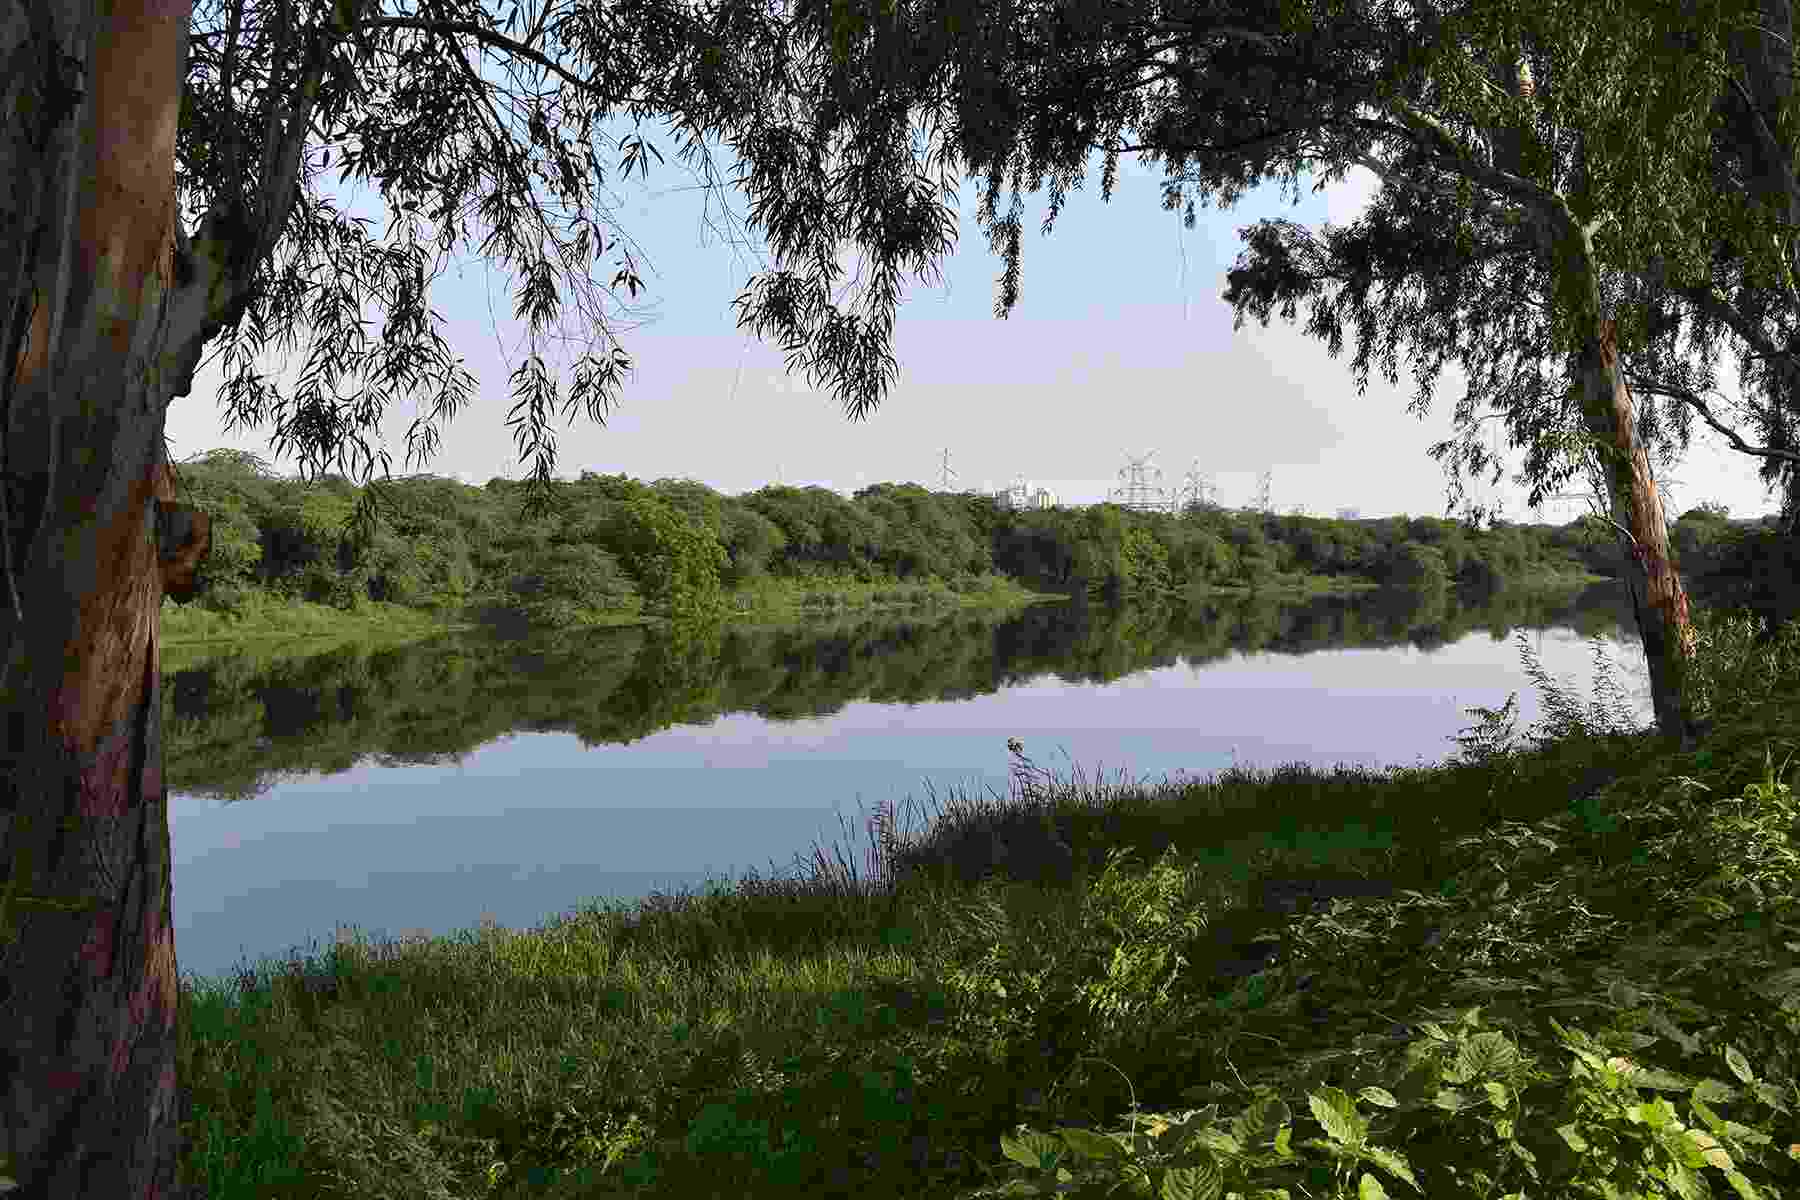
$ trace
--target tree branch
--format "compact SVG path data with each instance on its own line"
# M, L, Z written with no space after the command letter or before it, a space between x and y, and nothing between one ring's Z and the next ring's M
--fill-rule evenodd
M1507 196L1535 213L1550 226L1566 232L1582 232L1587 236L1614 219L1611 213L1602 213L1584 229L1578 222L1561 195L1547 190L1534 182L1498 168L1482 164L1452 133L1433 117L1419 110L1402 96L1393 101L1403 119L1419 127L1418 133L1429 136L1444 148L1438 153L1441 169L1459 175L1489 190ZM1431 149L1415 136L1421 150L1431 153Z
M359 23L359 28L387 28L414 29L447 37L452 34L465 34L484 44L539 65L586 93L596 94L596 84L574 76L553 60L525 43L518 42L502 34L470 22L451 20L428 20L415 17L386 17ZM606 103L627 103L627 98L601 96ZM533 38L543 32L540 25Z
M1277 36L1246 28L1230 26L1202 26L1196 23L1184 24L1165 20L1150 26L1148 32L1173 35L1190 40L1200 37L1215 35L1254 43L1268 49L1276 48Z
M1747 88L1734 71L1729 77L1751 117L1765 156L1780 167L1783 188L1791 200L1800 189L1793 170L1792 155L1786 152L1767 123Z
M1635 391L1665 395L1686 404L1697 411L1710 426L1728 439L1734 449L1745 454L1800 464L1800 453L1767 447L1756 447L1745 442L1737 432L1729 428L1714 416L1707 404L1697 395L1690 390L1659 383L1632 372L1629 376L1631 386Z
M1750 320L1735 306L1725 302L1709 280L1705 286L1693 285L1670 290L1693 305L1700 311L1727 326L1762 358L1770 362L1783 357L1792 357L1790 353L1776 346L1758 325ZM1655 258L1648 269L1635 273L1653 288L1666 288L1666 270L1663 259Z

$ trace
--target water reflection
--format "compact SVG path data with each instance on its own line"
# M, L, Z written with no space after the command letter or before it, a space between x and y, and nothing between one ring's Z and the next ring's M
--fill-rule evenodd
M834 808L855 831L856 808L927 796L930 779L1005 793L1007 737L1021 736L1038 762L1067 775L1070 759L1088 775L1211 774L1232 762L1388 765L1443 757L1473 704L1497 706L1519 690L1522 729L1538 712L1510 635L1516 627L1542 629L1543 666L1588 698L1585 637L1622 634L1616 587L1553 596L1510 595L1461 607L1442 593L1324 597L1281 604L1225 599L1189 606L1111 610L1078 604L1036 606L1008 615L962 613L935 621L875 621L796 629L689 629L672 636L630 629L518 638L457 635L399 648L342 647L306 658L235 652L168 675L164 689L177 925L183 971L220 975L244 953L276 954L352 920L372 935L472 927L483 913L526 928L594 896L636 897L791 863L842 838Z
M635 628L509 637L457 634L394 648L345 645L306 658L268 648L230 652L165 675L166 778L172 794L244 799L295 773L339 774L368 759L385 766L449 762L510 733L567 731L587 746L635 742L672 725L707 725L726 713L748 713L781 722L830 717L856 701L921 705L986 696L1043 679L1101 684L1170 666L1207 667L1250 655L1310 656L1327 649L1431 651L1481 631L1500 643L1499 657L1516 665L1513 629L1559 627L1579 641L1598 634L1637 644L1614 584L1559 594L1507 594L1462 607L1446 592L1327 596L1276 604L1228 597L1189 606L1106 608L1085 604L1035 605L1008 615L963 612L934 621L865 620L823 628L716 629L656 635Z

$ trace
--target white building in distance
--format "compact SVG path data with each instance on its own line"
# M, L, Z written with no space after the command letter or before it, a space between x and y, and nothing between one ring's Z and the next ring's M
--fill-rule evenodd
M1038 509L1049 509L1057 506L1058 498L1055 492L1043 487L1032 488L1030 484L1021 478L1016 478L1014 484L1007 488L991 494L1001 507L1015 510Z
M1360 518L1360 509L1355 507L1345 507L1336 509L1336 518L1342 520L1356 520Z

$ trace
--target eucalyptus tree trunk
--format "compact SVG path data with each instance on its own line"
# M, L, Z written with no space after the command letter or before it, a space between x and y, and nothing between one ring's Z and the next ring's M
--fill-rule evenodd
M1577 375L1583 424L1596 443L1613 525L1626 544L1631 563L1626 580L1642 642L1650 680L1655 723L1662 736L1688 749L1697 734L1688 694L1688 678L1696 646L1687 594L1670 556L1666 518L1645 448L1640 442L1632 396L1618 359L1615 320L1603 313L1597 257L1592 239L1598 223L1582 224L1565 202L1560 237L1573 246L1563 283L1578 315ZM1585 136L1577 139L1571 195L1581 197L1588 189Z
M0 1193L13 1197L166 1197L176 1193L180 1108L176 1069L178 993L159 693L159 614L163 595L186 596L210 542L207 518L175 503L162 435L168 397L190 385L211 300L230 293L196 271L175 228L174 154L190 9L185 1L113 0L110 6L31 0L0 17L0 316L5 355L0 360L0 551L0 987Z
M1665 514L1645 449L1638 440L1631 394L1619 367L1613 319L1602 319L1579 353L1582 415L1588 431L1601 440L1603 469L1615 525L1623 518L1622 536L1628 539L1633 570L1627 580L1649 672L1655 721L1660 733L1688 748L1696 735L1687 684L1695 647L1688 595L1670 558Z
M1615 320L1603 314L1592 224L1585 226L1560 196L1551 220L1538 223L1548 242L1561 240L1573 250L1562 259L1564 276L1559 284L1578 312L1578 347L1574 361L1584 431L1597 441L1611 524L1628 546L1629 559L1637 571L1628 570L1627 583L1648 666L1656 726L1664 736L1690 746L1696 733L1686 685L1695 647L1688 596L1670 557L1665 513L1645 449L1639 440L1632 396L1618 361ZM1536 88L1527 62L1522 56L1499 66L1493 81L1511 97L1533 100ZM1487 130L1497 165L1515 175L1522 174L1522 132L1516 128ZM1585 142L1578 139L1571 197L1587 190Z

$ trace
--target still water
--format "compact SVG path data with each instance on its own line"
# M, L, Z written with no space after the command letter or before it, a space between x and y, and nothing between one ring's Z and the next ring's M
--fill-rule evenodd
M1598 635L1637 724L1650 721L1642 653L1617 583L1586 588L1460 604L1453 594L1371 594L1279 602L1230 599L1150 610L1047 603L1012 613L764 630L737 630L681 645L631 629L517 638L465 633L389 650L347 647L308 656L291 649L214 657L164 672L177 949L184 974L223 978L239 963L328 948L339 926L358 926L370 939L471 929L484 920L528 929L591 901L704 890L705 880L794 873L816 846L844 854L868 877L866 816L892 802L909 837L953 795L1006 794L1009 737L1061 777L1206 777L1233 764L1412 765L1452 755L1476 705L1498 708L1517 691L1521 733L1541 714L1541 701L1521 663L1514 631L1522 629L1542 668L1586 707L1593 697L1592 637Z

